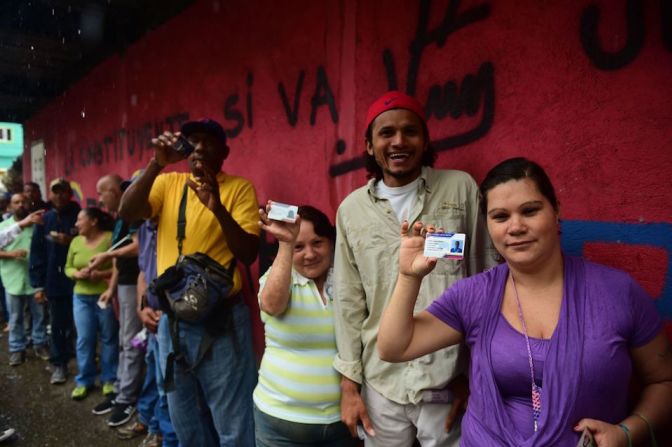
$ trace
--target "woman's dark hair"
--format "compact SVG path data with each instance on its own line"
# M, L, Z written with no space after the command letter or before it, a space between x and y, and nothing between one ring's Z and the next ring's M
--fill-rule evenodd
M430 138L428 128L425 122L421 120L422 127L426 143L427 141L427 147L423 155L422 166L426 166L433 167L435 161L437 157L436 150L429 144ZM364 153L365 161L365 167L367 171L367 178L374 178L377 180L383 179L383 172L381 167L377 163L374 156L370 155L365 149ZM372 127L374 120L367 128L365 134L365 139L368 144L372 144Z
M114 220L112 216L99 208L95 207L88 207L83 210L88 217L92 220L97 220L97 228L102 231L112 231L114 227Z
M303 205L298 207L298 213L302 220L310 221L313 225L315 234L328 239L335 245L336 233L335 227L331 223L328 217L321 211L316 208L309 205Z
M505 160L497 165L489 171L479 187L481 198L481 210L483 214L487 214L487 193L492 189L498 185L513 180L519 180L528 178L535 183L539 191L550 203L556 212L559 210L559 203L556 196L554 188L549 178L541 166L534 162L522 157L518 157Z

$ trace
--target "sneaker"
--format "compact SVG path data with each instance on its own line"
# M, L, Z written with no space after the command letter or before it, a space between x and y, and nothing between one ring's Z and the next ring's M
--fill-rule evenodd
M129 440L147 433L148 427L144 424L137 420L132 423L126 425L117 429L116 434L119 439L125 440Z
M114 383L110 382L105 382L103 385L102 390L102 395L110 397L110 396L114 397L115 394Z
M17 366L22 364L25 360L25 351L18 351L16 352L11 352L9 358L9 365L12 366Z
M130 404L119 403L115 403L112 409L112 413L109 418L107 424L111 427L116 427L124 424L129 421L134 414L136 410L134 405Z
M34 352L36 356L37 357L41 359L46 361L49 360L50 356L50 352L47 346L45 345L41 345L37 346L34 346Z
M79 401L85 399L88 395L88 389L86 386L78 385L73 390L71 394L71 398L74 400Z
M113 398L107 397L106 399L97 405L91 410L94 415L103 415L111 412L113 408L116 403Z
M66 366L62 365L54 365L50 380L50 384L62 384L66 382L67 372Z
M2 427L4 428L0 428L0 442L2 442L8 440L14 436L15 432L16 431L12 428L8 427Z
M161 447L162 445L162 435L157 433L149 433L144 439L140 445L138 446L141 447Z

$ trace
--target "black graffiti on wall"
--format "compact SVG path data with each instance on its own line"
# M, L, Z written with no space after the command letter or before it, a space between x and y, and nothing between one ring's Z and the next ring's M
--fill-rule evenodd
M226 97L223 108L225 121L224 127L228 137L233 139L239 136L247 124L248 129L253 127L252 92L253 80L253 73L248 73L246 81L246 98L245 105L241 104L241 98L239 93L235 92ZM320 108L327 107L332 123L338 123L338 114L335 97L329 82L325 67L320 65L316 70L314 91L310 99L310 113L309 120L310 126L315 126ZM306 76L306 69L301 69L298 74L292 90L281 81L277 84L278 96L289 125L294 128L298 125L300 116L300 108L303 95Z
M475 73L468 73L458 80L447 80L441 84L431 85L424 100L427 117L434 117L438 120L470 118L480 115L480 122L470 130L436 139L431 142L438 151L446 150L466 145L483 137L491 129L494 119L494 66L489 60L481 63ZM423 64L423 56L426 49L432 46L444 48L450 36L460 30L485 20L490 14L490 4L482 3L462 10L460 0L448 0L441 22L434 27L429 27L433 0L420 0L416 30L409 45L409 53L405 91L417 97L418 79L423 69L430 70L429 64ZM107 163L116 163L135 156L140 161L151 147L151 139L165 129L176 131L189 117L188 112L181 112L166 118L148 122L138 128L130 129L122 128L103 137L98 141L78 147L69 147L66 156L66 176L78 168ZM278 104L282 109L289 125L295 129L306 116L311 127L316 125L322 108L334 125L339 122L339 114L335 96L324 65L319 65L314 72L304 69L299 70L295 79L277 81ZM254 125L253 94L254 75L251 71L246 74L243 91L237 89L226 95L222 104L223 124L228 137L232 139L239 137L245 128L252 129ZM381 56L390 89L398 89L395 55L387 48ZM331 166L328 172L333 178L364 167L364 158L360 156ZM336 155L346 153L347 145L343 139L337 139L335 146ZM309 109L309 113L305 113L304 103Z
M138 160L142 160L151 144L151 139L166 130L175 131L179 130L180 126L190 118L188 112L180 112L158 120L147 122L141 126L131 129L121 128L92 143L80 146L70 145L66 148L64 172L68 177L79 168L84 168L94 165L98 166L115 164L134 157Z
M580 21L580 41L586 55L597 68L603 70L616 70L624 67L631 63L639 54L643 47L646 35L645 14L645 2L641 0L627 0L625 6L625 19L627 31L626 40L622 48L616 51L607 51L602 48L598 33L601 12L599 6L592 4L588 6L583 10ZM662 37L664 46L667 50L672 52L672 0L660 0Z
M338 112L334 95L329 83L327 74L324 66L318 66L316 71L315 86L313 94L310 100L310 117L309 122L311 126L315 126L317 119L317 114L320 107L327 106L331 120L334 124L338 122ZM278 82L278 91L288 123L295 128L299 119L299 112L303 90L306 70L301 70L298 75L295 85L291 101L289 96L288 89L282 81Z
M460 82L453 80L446 81L443 85L431 85L425 101L425 111L428 119L433 116L440 120L447 118L457 120L465 116L473 117L480 113L481 121L469 130L433 140L431 144L439 151L448 150L474 142L486 135L493 125L495 108L494 66L489 60L481 64L476 74L466 74ZM407 70L405 92L417 98L417 86L425 48L435 45L439 48L444 48L449 36L463 28L486 19L490 13L490 4L479 4L460 12L460 0L452 0L448 3L442 22L434 28L430 28L429 24L432 0L422 0L419 5L418 22L415 35L409 46L409 61ZM399 86L395 59L391 50L387 49L383 51L383 63L387 77L389 90L399 90ZM333 178L364 167L364 155L332 165L328 171ZM336 151L342 153L342 147Z

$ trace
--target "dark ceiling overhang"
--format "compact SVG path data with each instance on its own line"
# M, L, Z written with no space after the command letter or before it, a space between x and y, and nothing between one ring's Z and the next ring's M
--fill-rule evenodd
M0 4L0 121L23 123L56 97L62 93L110 55L123 52L128 46L189 6L194 0L3 0Z

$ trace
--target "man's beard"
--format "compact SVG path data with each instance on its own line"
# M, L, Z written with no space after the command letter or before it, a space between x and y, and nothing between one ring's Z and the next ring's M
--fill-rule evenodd
M27 210L23 208L20 208L14 211L14 215L20 220L24 218L28 215L28 211Z

